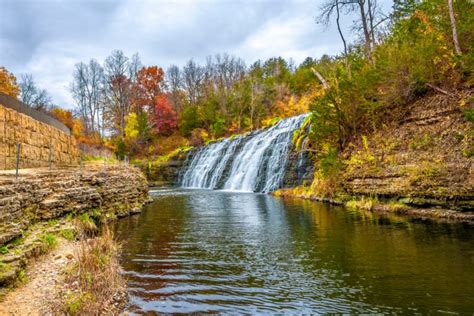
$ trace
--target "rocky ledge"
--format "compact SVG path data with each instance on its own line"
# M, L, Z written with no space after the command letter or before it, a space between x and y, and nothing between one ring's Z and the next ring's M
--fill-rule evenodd
M426 96L406 107L406 111L400 114L400 118L392 122L373 134L361 139L359 146L354 150L349 150L344 153L348 158L345 163L348 167L344 170L342 185L347 194L359 196L376 196L382 198L397 199L410 206L421 208L444 208L464 212L474 212L474 166L473 162L474 144L473 123L466 120L463 110L474 107L474 91L459 91L452 95L435 94ZM468 99L469 104L464 105Z
M54 232L55 226L65 228L60 223L64 222L66 217L73 218L85 213L102 218L112 218L124 216L138 212L148 198L147 180L139 169L125 165L92 165L81 168L48 170L38 169L25 170L21 173L19 179L15 178L14 174L8 171L0 171L0 287L15 279L15 275L25 266L27 259L41 251L42 244L49 233Z

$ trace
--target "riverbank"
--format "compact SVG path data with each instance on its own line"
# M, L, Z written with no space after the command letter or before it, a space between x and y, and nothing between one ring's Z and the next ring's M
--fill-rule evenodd
M53 315L60 314L75 315L96 313L119 314L127 302L125 280L120 273L118 262L118 246L115 240L107 233L90 239L70 240L63 238L58 238L57 245L48 253L35 259L23 272L21 280L17 280L16 286L2 295L0 307L0 315ZM84 279L89 279L84 287Z
M293 198L308 200L335 205L341 205L351 209L360 209L381 214L392 214L409 216L416 219L458 223L466 223L474 226L474 212L461 212L446 208L434 208L436 207L418 208L412 207L398 200L379 200L375 198L365 197L351 197L351 199L346 201L335 198L325 198L319 197L313 194L309 188L301 188L282 189L273 193L274 196L290 199Z
M89 301L88 305L92 307L89 294L82 295L83 290L76 287L83 278L99 277L98 270L88 274L83 270L72 273L78 263L82 270L81 261L88 263L98 263L90 267L95 269L109 267L111 262L117 258L117 246L111 237L106 235L95 236L102 225L116 218L140 212L142 205L148 201L148 191L146 179L140 171L136 168L120 164L112 165L87 165L82 168L49 170L45 169L23 170L17 180L11 171L0 171L0 217L2 221L0 225L0 293L8 293L6 299L12 302L19 302L29 296L28 289L36 283L43 283L41 270L44 262L44 266L52 266L45 271L52 281L67 287L69 282L63 282L64 271L69 271L71 281L70 286L80 297L63 297L71 306L66 309L69 314L74 308ZM105 302L100 309L108 310L114 306L114 301L107 301L116 295L97 295L97 299L91 300ZM35 301L46 301L58 290L47 291ZM117 280L119 267L117 263L113 271L107 271L112 280ZM63 259L64 255L77 258L75 264ZM119 281L116 285L105 287L120 291ZM24 308L38 309L33 302ZM68 254L61 253L63 249L68 249ZM100 258L94 258L93 254L100 254ZM109 264L103 266L104 261Z

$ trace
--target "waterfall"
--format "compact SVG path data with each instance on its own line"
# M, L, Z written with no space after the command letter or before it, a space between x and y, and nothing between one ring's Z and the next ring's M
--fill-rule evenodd
M270 128L261 130L248 135L225 139L203 147L191 157L190 163L181 176L181 186L189 188L223 189L228 190L255 192L268 192L276 190L282 186L288 160L288 152L291 146L291 139L294 131L300 127L306 115L300 115L282 120Z
M200 149L196 155L192 160L189 166L185 171L180 184L184 187L193 188L199 188L216 189L225 167L227 163L232 157L236 148L242 139L242 137L238 137L234 139L226 139L209 145Z

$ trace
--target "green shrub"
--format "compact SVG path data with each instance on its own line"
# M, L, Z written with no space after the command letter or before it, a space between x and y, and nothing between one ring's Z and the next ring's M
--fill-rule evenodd
M41 243L41 253L46 253L55 248L58 244L58 242L56 236L50 233L46 233L42 235L40 239Z
M1 247L0 248L0 254L5 254L9 253L9 249L8 246L3 246Z
M187 107L186 107L184 111L182 112L179 126L180 130L185 136L189 136L193 130L200 127L201 126L200 121L200 116L198 110L198 106L196 105L191 105Z
M469 122L474 123L474 109L469 108L464 110L464 116L465 120Z
M60 222L56 219L50 219L49 221L48 219L47 225L51 227L54 226L55 226Z
M5 273L11 270L11 268L12 268L10 264L2 262L0 262L0 273Z
M28 277L25 271L26 270L20 269L17 273L17 282L20 284L24 284L28 281Z
M123 160L128 153L128 150L127 145L124 140L124 139L120 137L115 140L115 150L114 152L116 156L119 160Z
M72 229L65 229L61 231L61 236L66 239L71 241L76 239L76 231Z
M69 293L66 298L64 304L65 310L68 316L69 315L79 315L86 307L93 299L92 295L89 293Z
M219 137L223 135L225 131L226 127L225 123L225 119L221 118L217 118L215 122L212 124L210 129L213 136L215 137Z
M79 234L89 237L96 235L98 231L98 228L95 221L90 217L88 213L84 213L76 217L75 224L78 230Z

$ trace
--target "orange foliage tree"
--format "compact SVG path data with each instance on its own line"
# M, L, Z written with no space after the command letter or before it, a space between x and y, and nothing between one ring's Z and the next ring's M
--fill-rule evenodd
M150 66L148 67L144 67L138 72L135 87L136 100L135 101L137 113L143 113L142 110L147 114L149 123L155 130L159 134L170 134L177 128L177 117L176 113L172 108L168 99L163 93L164 77L164 72L162 68L155 66Z
M61 122L65 125L70 129L72 134L76 138L77 142L83 144L98 145L102 143L100 135L97 132L93 133L85 134L85 130L83 122L80 118L74 118L72 112L70 111L59 108L54 108L48 113L52 116Z
M72 131L74 122L73 121L73 116L71 111L69 111L59 108L53 108L50 112L51 115L65 125Z
M164 77L164 72L162 68L155 66L150 66L148 67L144 67L138 72L137 77L135 88L136 92L136 104L141 108L148 107L152 112L154 109L154 104L157 97L162 94L162 88Z
M16 81L16 77L11 73L4 67L0 66L0 92L10 96L16 99L20 91L20 89Z

